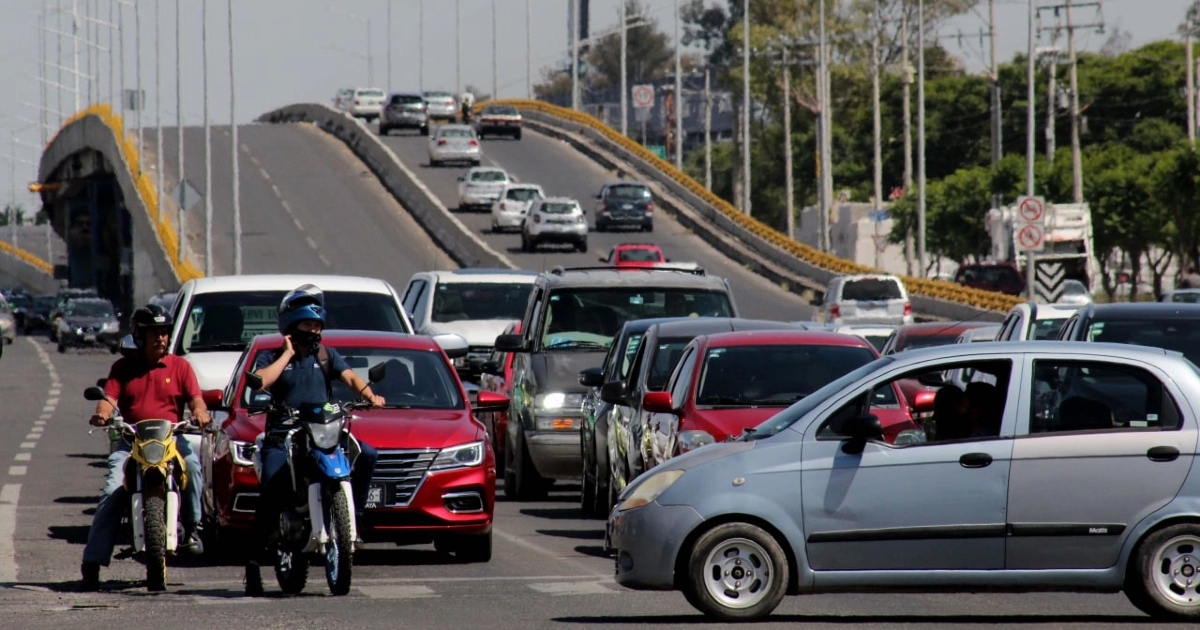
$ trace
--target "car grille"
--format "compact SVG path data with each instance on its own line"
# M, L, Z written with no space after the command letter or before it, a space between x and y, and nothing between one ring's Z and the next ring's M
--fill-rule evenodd
M96 333L100 331L100 326L82 326L81 329L85 334L92 334Z
M386 507L405 506L412 500L424 479L428 469L439 451L435 449L421 449L417 450L381 450L370 485L382 487L382 505Z

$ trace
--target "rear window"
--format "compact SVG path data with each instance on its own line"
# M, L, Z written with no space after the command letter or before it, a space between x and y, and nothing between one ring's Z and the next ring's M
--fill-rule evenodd
M453 96L451 94L444 92L425 92L424 96L426 100L453 100Z
M575 204L562 202L551 202L547 203L543 203L540 207L540 212L548 214L570 214L576 211L577 207Z
M865 278L846 281L842 289L841 300L854 301L878 301L898 299L902 299L903 295L899 281L893 278Z
M1186 303L1200 303L1200 292L1177 292L1179 291L1171 293L1171 302Z
M706 354L697 391L696 403L700 405L723 406L741 406L760 405L785 407L815 392L836 379L874 361L876 355L867 348L850 346L792 345L711 347Z
M1030 339L1037 340L1053 340L1057 339L1060 331L1068 319L1065 318L1061 319L1041 319L1033 322L1030 337Z
M473 130L465 128L444 128L439 131L439 136L445 138L473 138L474 134Z
M618 259L622 262L661 262L662 260L659 251L650 249L627 249L623 250L619 250Z
M903 351L933 347L954 344L961 332L956 331L943 333L924 335L915 335L905 336L897 347L897 351Z
M1200 322L1186 319L1164 319L1141 318L1110 321L1093 321L1087 332L1086 341L1129 344L1161 348L1180 352L1194 363L1200 363Z
M513 107L509 106L488 106L483 111L483 115L510 116L517 116L518 114L517 110Z
M507 181L507 175L502 171L477 171L473 173L472 172L471 181L480 182L502 182Z
M621 201L639 201L649 199L651 196L649 189L644 186L638 185L617 185L608 187L607 196L609 199Z
M383 91L379 90L359 90L358 95L366 97L382 98L386 96Z
M514 189L509 189L506 194L506 199L524 202L530 201L541 198L542 196L539 190L534 188L518 188Z
M390 100L390 104L395 105L419 104L423 103L423 99L419 96L415 95L393 95Z

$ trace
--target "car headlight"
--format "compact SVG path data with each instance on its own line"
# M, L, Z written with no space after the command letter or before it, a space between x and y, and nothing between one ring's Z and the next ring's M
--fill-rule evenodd
M715 442L715 437L706 431L694 430L688 431L680 431L678 438L678 449L681 454Z
M110 332L115 331L119 328L118 322L107 322L103 324L102 330L106 332Z
M582 406L585 397L583 393L574 393L553 392L549 393L536 395L534 405L537 410L543 412L574 411L578 411Z
M229 440L231 460L235 465L248 467L253 466L253 458L256 448L254 443L237 440Z
M478 466L483 463L484 455L484 441L478 441L470 443L442 449L431 464L429 470L435 471Z
M75 334L80 335L84 334L84 331L82 327L78 326L77 326L73 328Z
M675 469L653 474L632 488L632 492L627 493L627 496L623 496L616 509L620 511L635 509L651 503L684 474L684 470Z
M315 445L320 449L327 449L332 448L337 445L344 422L343 419L328 423L306 423L306 427Z

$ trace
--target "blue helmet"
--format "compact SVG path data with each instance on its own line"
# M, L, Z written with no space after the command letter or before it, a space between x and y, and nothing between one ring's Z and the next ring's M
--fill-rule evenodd
M289 334L295 325L302 321L311 320L320 321L323 325L325 321L325 312L323 294L319 288L311 284L305 284L291 291L282 300L279 308L278 321L278 327L281 334Z

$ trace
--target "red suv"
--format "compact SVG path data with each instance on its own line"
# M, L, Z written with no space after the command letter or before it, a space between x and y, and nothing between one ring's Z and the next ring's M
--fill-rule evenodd
M383 408L358 411L350 427L355 437L376 447L380 458L370 484L365 514L358 522L358 532L365 541L415 545L432 542L468 561L490 561L496 478L495 458L484 426L476 420L459 377L445 351L430 337L358 331L326 331L321 342L339 351L351 368L364 377L372 366L386 364L386 377L371 388L388 402ZM260 354L280 348L282 337L276 334L256 336L242 355L218 408L229 412L218 433L205 435L203 450L206 514L221 538L250 528L259 498L254 459L257 439L264 429L266 394L253 392L245 384L245 375ZM508 398L491 392L479 392L474 413L508 408ZM352 400L353 394L338 380L333 387L333 400Z
M999 292L1011 295L1023 295L1026 289L1024 276L1014 263L980 263L960 266L954 279L957 283L968 287Z
M659 246L651 244L633 243L623 243L615 246L606 257L600 257L599 261L619 268L626 267L639 268L652 267L662 263L669 262Z

